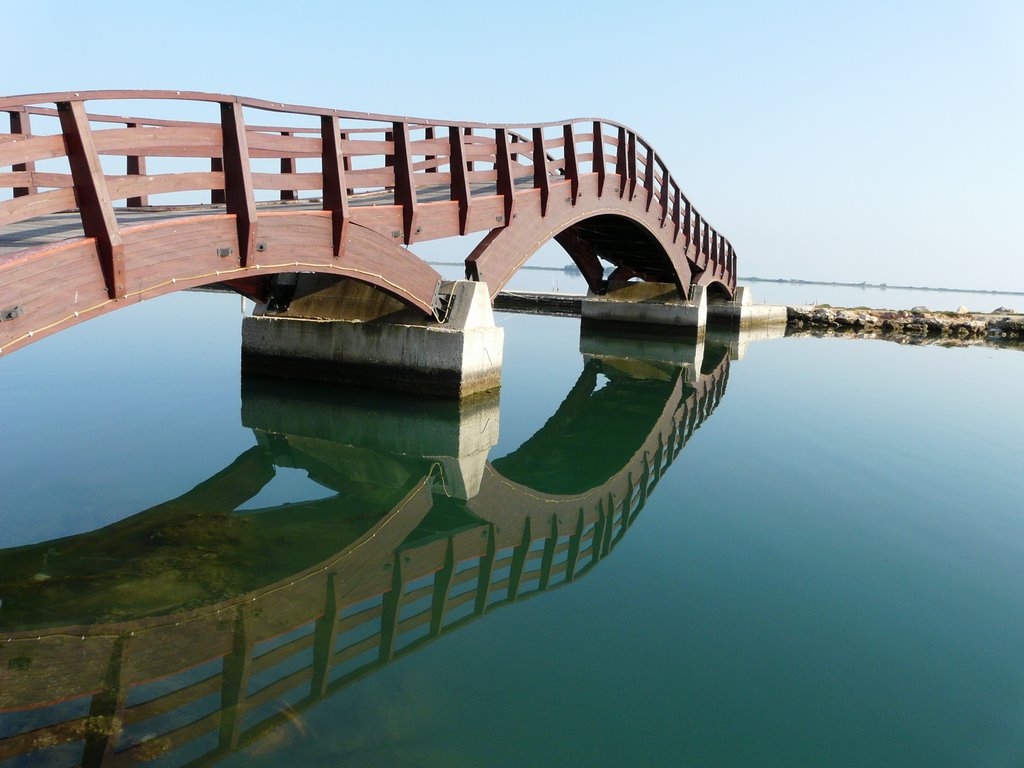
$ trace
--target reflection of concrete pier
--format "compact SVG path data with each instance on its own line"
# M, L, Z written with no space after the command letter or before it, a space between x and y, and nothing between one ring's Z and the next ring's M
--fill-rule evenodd
M313 549L319 519L357 531L337 550L225 599L164 612L146 609L136 618L125 603L118 621L62 623L59 601L48 602L46 627L9 625L0 636L0 713L0 761L30 755L41 760L59 754L83 765L130 765L173 753L176 763L203 764L252 743L288 718L381 667L502 606L571 583L598 565L628 532L656 486L724 394L729 362L721 348L704 354L697 379L685 373L688 363L618 358L613 347L589 337L584 370L546 426L510 455L484 464L479 475L447 469L451 465L475 467L498 435L494 401L460 409L449 403L386 405L304 390L287 394L265 382L247 381L243 388L243 422L253 429L257 443L226 468L181 497L96 533L0 554L0 573L24 573L23 595L12 584L2 587L12 606L62 593L53 586L61 577L78 584L72 563L48 581L32 582L30 574L53 551L103 555L105 545L138 534L167 536L193 515L238 523L224 531L239 541L206 542L212 555L262 537L261 525L273 536L277 560ZM234 513L266 485L280 466L302 469L337 497ZM610 419L619 418L626 402L636 429L608 440ZM73 616L84 596L75 594L62 606ZM559 458L570 454L579 470L571 473ZM355 494L359 510L344 505L346 494ZM151 568L143 567L138 578L144 587ZM276 703L284 698L292 705L284 713ZM266 562L256 576L275 572Z

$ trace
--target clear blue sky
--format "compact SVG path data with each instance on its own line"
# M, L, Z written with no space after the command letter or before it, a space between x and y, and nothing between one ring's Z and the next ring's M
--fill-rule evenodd
M736 244L742 274L1024 290L1024 1L947 2L622 3L484 2L369 3L311 2L91 2L8 3L4 8L4 64L0 89L4 94L100 88L162 88L219 91L303 104L454 119L515 122L598 115L626 122L651 140L694 202Z

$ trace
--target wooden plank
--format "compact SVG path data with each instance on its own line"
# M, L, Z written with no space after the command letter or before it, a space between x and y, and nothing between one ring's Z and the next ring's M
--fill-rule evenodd
M0 188L11 188L26 187L34 189L31 194L38 194L38 188L42 187L59 189L66 188L74 188L73 178L70 173L53 173L33 171L13 171L5 173L0 173Z
M251 176L253 188L263 190L280 190L284 192L292 192L300 190L317 190L321 189L322 174L317 172L301 173L254 173ZM287 198L281 197L282 200L288 199L293 201L296 197Z
M145 127L134 123L125 128L107 129L94 133L94 139L98 153L102 155L136 155L170 157L189 157L220 156L223 141L221 127L206 124L165 128Z
M565 176L569 179L570 185L572 204L576 205L579 195L579 168L576 147L576 141L574 135L572 123L566 123L563 127L564 153L564 164Z
M531 518L526 516L522 537L519 544L514 548L508 581L507 599L515 600L518 595L532 539L531 530Z
M123 243L103 172L93 140L89 122L83 101L58 103L58 112L66 146L85 236L96 239L98 253L109 297L113 299L123 298L126 292Z
M543 128L533 128L533 135L534 185L540 192L540 205L541 217L546 216L548 203L550 195L550 181L547 163L547 155L544 147Z
M661 185L660 198L659 202L661 209L660 226L664 227L669 214L669 206L670 180L667 169L662 163L661 168L662 172L660 180Z
M334 258L338 258L347 235L350 218L349 206L347 195L346 170L342 150L343 141L341 137L339 120L337 116L323 116L321 120L322 145L323 209L331 213L332 221L332 246Z
M459 232L461 236L467 234L467 224L471 203L471 191L467 174L471 169L472 163L467 162L465 157L464 132L458 127L449 127L449 149L451 178L450 193L450 200L457 201L459 208Z
M474 613L478 615L483 613L486 609L496 552L496 540L495 525L489 524L487 532L487 542L485 554L480 558L479 573L476 591L476 599L474 609Z
M49 135L45 136L35 136L3 142L0 146L0 167L24 165L26 170L35 161L62 157L66 155L65 143L62 135Z
M417 214L417 202L415 181L413 175L408 124L396 121L393 126L395 153L394 151L395 173L395 203L403 208L403 218L404 242L408 245L419 231L416 226Z
M108 191L112 200L128 199L134 196L138 199L146 199L148 195L192 191L199 191L221 187L224 183L224 174L212 172L188 172L161 174L150 176L111 176L107 178Z
M597 173L598 181L598 197L602 196L607 173L604 148L604 139L602 131L602 126L600 121L593 121L593 169Z
M222 122L226 205L228 213L235 216L239 247L238 262L240 266L248 266L255 253L258 223L253 184L242 105L236 101L220 104Z

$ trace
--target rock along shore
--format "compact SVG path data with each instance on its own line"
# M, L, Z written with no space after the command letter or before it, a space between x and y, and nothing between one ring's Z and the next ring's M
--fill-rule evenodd
M838 308L827 306L788 306L788 325L793 329L838 329L867 332L877 335L937 336L951 338L1017 339L1024 337L1024 315L1002 308L991 313L973 313L962 310L957 312L938 312L919 307L909 310L883 310L863 308Z

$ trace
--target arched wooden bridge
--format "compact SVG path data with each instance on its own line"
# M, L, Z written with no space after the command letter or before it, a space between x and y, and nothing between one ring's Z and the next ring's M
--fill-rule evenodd
M161 525L175 506L195 514L233 508L265 484L277 466L298 466L330 485L335 472L347 494L353 485L352 468L360 475L369 467L388 475L397 500L340 550L254 589L192 610L152 611L145 617L95 623L75 623L3 630L0 640L0 762L33 756L89 766L134 764L173 754L175 764L204 765L253 743L300 712L379 669L498 608L569 584L597 566L627 533L666 471L724 396L730 360L720 353L690 385L679 367L656 365L639 377L615 360L590 360L556 416L573 446L605 429L602 419L610 405L632 404L646 432L631 441L622 466L603 466L608 476L573 489L544 490L545 479L523 476L515 453L489 467L480 492L466 503L448 498L432 464L397 456L389 461L353 459L352 446L331 445L317 436L318 419L299 418L294 424L313 434L268 433L254 428L258 444L224 470L179 499L84 537L81 550L136 529L153 533L153 514ZM549 450L553 444L541 432L516 452ZM650 389L637 405L637 378L646 378ZM596 392L597 370L611 378ZM52 550L51 542L31 547L38 555ZM18 568L18 553L4 557L5 565ZM293 515L304 510L290 504L282 513ZM66 552L76 544L65 539L59 546ZM337 526L337 509L328 515Z
M125 305L189 287L222 282L251 297L265 292L265 276L285 272L319 272L357 279L376 286L429 316L435 311L440 274L406 247L425 241L475 233L487 233L465 261L468 278L487 282L492 298L535 251L552 238L565 248L593 289L601 290L605 261L616 266L615 276L673 283L684 297L695 284L730 297L736 285L734 248L690 202L656 150L635 131L609 120L589 118L531 125L501 125L443 121L295 106L227 95L176 91L92 91L0 97L0 110L10 116L10 133L0 135L0 191L11 189L9 198L0 197L0 353L7 353L57 331ZM87 112L87 103L136 101L162 112L209 110L208 122ZM151 206L159 195L172 195L173 205Z

